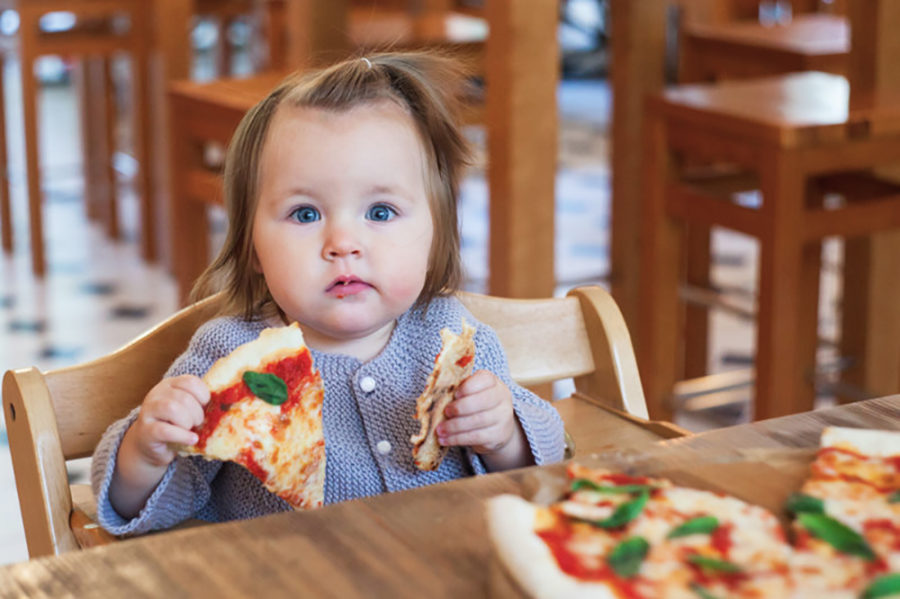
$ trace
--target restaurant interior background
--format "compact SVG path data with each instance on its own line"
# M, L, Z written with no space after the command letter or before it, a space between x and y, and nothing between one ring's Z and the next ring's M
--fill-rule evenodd
M115 64L116 100L124 112L116 131L118 150L114 158L120 196L122 240L110 241L100 224L90 221L85 214L80 117L71 61L47 56L37 66L41 88L39 108L42 172L48 270L43 280L32 275L28 245L19 64L13 58L5 63L5 95L8 132L8 173L12 194L16 245L12 254L4 254L0 263L0 365L3 369L32 366L47 370L88 360L109 352L174 312L179 304L174 283L165 265L144 263L138 244L138 203L132 186L136 166L129 154L130 140L127 60ZM558 89L559 129L559 159L556 180L555 264L557 296L578 285L597 284L608 288L609 276L611 94L608 79L608 6L604 0L568 0L557 32L561 48L561 79ZM753 311L758 255L755 240L732 231L716 230L713 237L713 281L729 309L712 312L709 372L745 372L753 365ZM466 129L478 155L462 186L461 221L466 290L485 292L487 277L488 193L485 179L484 130L476 125ZM693 431L746 422L751 387L740 383L692 397L675 422ZM8 516L0 520L0 564L27 558L5 433L0 429L0 511ZM840 286L842 247L837 240L825 244L820 312L820 336L832 340L839 332ZM213 77L218 38L213 22L197 19L191 38L195 53L191 76L199 81ZM235 49L233 74L240 76L253 69L250 50L254 30L248 21L239 20L226 32ZM221 211L212 210L214 245L222 240L225 224ZM88 460L71 463L71 480L87 480ZM831 388L822 384L816 406L829 405L833 400ZM834 346L825 342L820 349L823 364L836 360ZM67 16L61 13L45 23L48 28L66 28ZM15 26L13 14L0 13L0 29ZM569 395L571 384L557 384L554 395ZM748 206L757 201L751 192L743 197Z

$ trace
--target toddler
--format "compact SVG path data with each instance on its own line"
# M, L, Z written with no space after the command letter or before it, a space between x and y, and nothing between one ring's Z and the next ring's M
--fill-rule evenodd
M201 379L214 362L241 344L255 339L263 328L298 322L325 384L323 420L326 453L325 504L482 473L561 460L564 447L563 424L552 405L511 381L504 353L494 331L478 322L453 295L461 276L457 214L458 183L467 148L456 122L455 82L460 81L453 61L426 53L387 53L348 61L283 82L245 116L230 145L224 172L229 228L223 250L197 282L196 298L224 289L223 315L199 327L186 350L133 412L108 428L93 457L92 478L101 526L115 534L134 534L172 526L190 517L220 522L291 509L239 464L176 456L174 444L193 444L210 392ZM440 330L446 326L458 332L463 318L477 326L475 371L459 387L437 432L442 445L452 448L436 471L422 472L414 467L409 438L419 431L414 409L441 345Z

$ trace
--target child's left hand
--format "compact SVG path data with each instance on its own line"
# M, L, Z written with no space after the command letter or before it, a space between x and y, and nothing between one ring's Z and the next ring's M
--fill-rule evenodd
M446 420L437 427L438 440L442 446L468 446L487 459L498 457L497 469L503 469L527 464L522 449L528 447L513 410L512 395L508 387L490 371L481 370L474 373L460 385L455 394L455 398L445 409ZM531 458L529 450L526 458Z

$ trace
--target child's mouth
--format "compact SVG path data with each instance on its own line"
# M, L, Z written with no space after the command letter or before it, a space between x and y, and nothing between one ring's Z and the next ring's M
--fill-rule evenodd
M371 288L371 285L355 277L341 277L332 282L326 290L326 293L341 300L345 297L358 294L366 290Z

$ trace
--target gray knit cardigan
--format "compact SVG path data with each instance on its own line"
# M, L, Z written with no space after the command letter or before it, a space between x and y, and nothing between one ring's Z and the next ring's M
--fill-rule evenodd
M413 309L401 316L385 349L366 363L349 356L312 351L315 366L320 370L325 386L323 420L326 454L325 504L446 481L487 471L480 457L468 449L452 448L436 471L424 472L414 468L409 439L419 429L414 418L415 402L424 387L441 344L439 331L446 326L459 333L462 317L477 327L475 368L493 371L512 390L514 411L523 428L536 464L544 464L562 460L564 448L563 422L551 404L511 381L505 355L494 331L476 320L456 298L437 298L427 310ZM215 522L246 518L292 509L286 502L265 489L259 480L242 467L231 462L209 461L197 456L175 458L138 516L132 519L121 518L109 501L109 488L122 436L138 415L139 407L107 429L93 456L92 483L98 504L98 521L113 534L136 534L173 526L190 517ZM202 377L217 359L230 353L236 346L255 339L266 323L222 316L205 324L195 333L188 348L167 371L167 377L189 373Z

